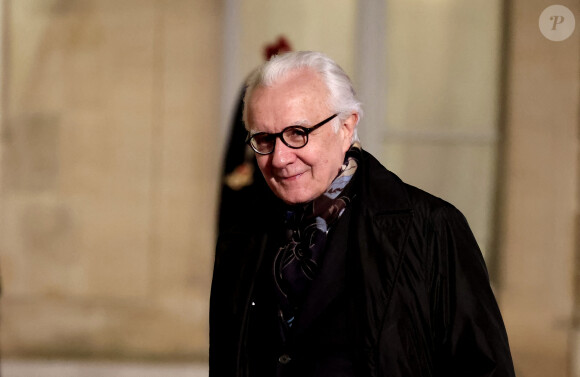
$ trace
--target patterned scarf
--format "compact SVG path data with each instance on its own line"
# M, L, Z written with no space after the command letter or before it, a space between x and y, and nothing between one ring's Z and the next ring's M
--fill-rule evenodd
M329 230L342 215L352 199L345 188L352 178L358 166L357 161L361 152L360 144L354 143L346 154L340 173L322 195L312 201L290 211L287 211L286 224L287 241L279 250L274 261L274 275L276 284L281 301L282 315L290 327L296 309L302 302L310 284L316 277L324 255L327 235Z

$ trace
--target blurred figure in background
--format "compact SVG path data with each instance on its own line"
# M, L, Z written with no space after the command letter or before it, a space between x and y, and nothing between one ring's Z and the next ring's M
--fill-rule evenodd
M238 215L256 208L250 206L268 190L262 175L257 166L253 151L245 141L247 134L242 118L243 110L243 99L245 91L245 85L241 91L239 100L231 127L224 163L224 171L222 183L218 219L218 235L234 226ZM276 41L264 47L263 54L265 61L269 60L272 56L292 50L290 43L284 36L280 36Z
M349 78L335 62L323 54L315 52L294 52L273 57L250 76L245 94L243 115L250 145L270 191L262 195L218 240L210 305L210 377L237 376L339 376L343 377L398 376L515 376L506 331L490 285L484 260L464 216L450 204L402 181L361 148L356 129L363 112Z

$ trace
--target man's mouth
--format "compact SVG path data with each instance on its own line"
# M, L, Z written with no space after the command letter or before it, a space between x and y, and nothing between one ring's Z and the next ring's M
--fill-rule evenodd
M278 179L281 181L291 181L299 178L303 173L297 173L297 174L285 176L278 176Z

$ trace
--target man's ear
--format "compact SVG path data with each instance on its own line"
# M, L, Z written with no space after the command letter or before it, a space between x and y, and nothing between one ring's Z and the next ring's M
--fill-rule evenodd
M350 147L352 143L352 138L359 119L359 114L355 112L350 114L347 118L341 121L340 127L340 131L343 137L343 150L346 154L346 152Z

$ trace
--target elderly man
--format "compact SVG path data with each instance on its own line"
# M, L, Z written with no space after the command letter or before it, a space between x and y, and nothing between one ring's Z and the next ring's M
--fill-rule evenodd
M489 281L482 255L463 215L450 204L403 182L359 146L356 128L363 113L349 78L337 64L325 55L315 52L295 52L275 57L255 71L249 79L245 98L244 121L249 133L248 142L255 153L258 165L273 194L254 204L255 212L240 214L239 226L218 239L210 309L210 377L245 376L336 376L347 377L386 376L514 376L507 336Z

